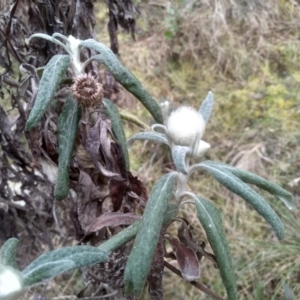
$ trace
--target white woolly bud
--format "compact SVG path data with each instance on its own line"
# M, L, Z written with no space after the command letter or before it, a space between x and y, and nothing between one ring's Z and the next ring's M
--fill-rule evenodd
M23 281L22 276L20 272L10 267L6 266L0 265L0 300L15 300L19 299L23 289Z
M169 117L167 121L167 133L172 142L176 145L187 146L191 147L191 155L198 157L202 156L210 147L209 144L201 140L203 134L205 130L205 122L201 114L192 108L188 107L181 107L172 113Z
M192 146L196 141L201 139L205 129L205 122L203 118L197 111L192 108L188 107L181 107L172 113L169 117L167 123L167 133L170 139L177 145L188 146Z

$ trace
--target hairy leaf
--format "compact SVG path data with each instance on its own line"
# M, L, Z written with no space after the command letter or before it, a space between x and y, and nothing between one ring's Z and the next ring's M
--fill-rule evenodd
M196 280L200 278L200 267L198 258L195 252L191 248L187 247L176 238L172 238L171 241L172 248L175 255L181 271L182 277L187 281L192 281Z
M122 246L124 244L133 239L136 235L140 226L142 220L138 220L133 224L123 230L112 237L108 240L101 244L98 248L103 250L107 252L110 252L115 250ZM172 204L168 204L166 212L163 221L163 225L168 225L171 221L176 216L178 212L178 208L177 206Z
M69 95L62 112L59 118L58 125L59 149L59 159L57 180L54 193L56 200L62 200L68 196L69 190L69 168L76 136L78 124L80 119L80 110L76 101L74 101L71 95Z
M236 176L244 182L247 183L255 185L264 190L275 196L285 203L286 206L291 210L296 208L292 194L286 190L282 188L276 184L269 181L257 175L250 172L239 169L226 164L221 163L212 161L206 161L205 163L217 166L218 167L223 168L227 170Z
M123 152L126 163L126 168L130 170L130 165L128 152L127 147L125 134L123 126L119 112L117 107L109 99L103 98L104 110L107 117L111 120L112 124L112 129L115 137L122 147Z
M207 238L214 252L218 265L222 279L228 295L228 300L236 300L238 299L236 283L232 261L224 230L222 223L221 215L219 210L210 202L204 199L190 193L188 194L192 197L196 205L198 217L206 233Z
M169 145L169 142L167 137L165 134L156 132L151 132L151 131L149 132L141 132L133 135L127 142L128 147L130 148L130 147L134 141L139 140L149 140L158 142L163 143L167 145Z
M207 123L210 117L212 110L214 102L214 96L212 92L210 91L209 91L205 99L202 103L199 109L199 112L202 116L205 122L206 123Z
M278 239L284 239L284 227L281 221L278 216L266 201L256 192L250 187L237 177L227 170L222 167L214 165L209 162L204 162L193 166L192 169L200 168L205 170L211 174L214 178L231 191L241 197L249 203L272 227L276 233Z
M146 206L140 227L137 234L132 250L127 262L124 275L125 289L126 294L131 294L140 295L143 289L150 269L153 256L156 247L164 217L166 211L168 206L168 203L172 195L176 174L171 173L165 175L159 179L153 188Z
M88 39L80 43L80 46L89 48L97 51L101 54L96 55L90 58L96 60L105 65L117 81L136 97L147 109L151 114L156 121L161 124L163 123L163 118L160 106L157 103L151 96L144 88L138 80L128 69L124 67L113 52L107 46L92 39Z
M172 155L173 161L176 167L177 171L178 171L184 174L188 174L187 167L186 169L186 164L185 160L187 155L190 151L190 148L185 146L173 146L172 149Z
M98 248L90 246L75 246L71 247L66 247L52 251L43 254L35 260L28 266L24 269L22 273L24 278L25 286L29 287L37 284L44 280L46 280L73 269L102 262L107 262L109 258L108 254L104 251Z
M16 251L19 244L19 240L15 238L11 238L7 240L1 248L0 253L0 265L10 266L11 267L15 269L19 269L18 268L16 261Z
M35 127L39 122L42 117L46 111L49 104L69 65L70 61L70 57L67 55L54 55L50 60L46 66L42 77L40 81L39 88L35 101L34 105L31 111L26 124L26 130L29 130Z
M157 246L154 253L150 271L147 277L147 282L149 297L150 300L163 300L163 281L164 259L165 250L164 241L164 229L162 228L157 244Z

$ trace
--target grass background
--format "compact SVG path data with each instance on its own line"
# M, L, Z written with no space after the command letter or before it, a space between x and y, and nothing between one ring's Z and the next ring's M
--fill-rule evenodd
M215 0L211 1L135 1L140 12L137 22L135 43L126 32L119 31L121 61L137 76L155 98L161 103L167 99L170 103L170 111L180 105L190 105L197 109L210 89L215 95L215 107L204 137L212 146L205 158L224 162L258 174L292 191L297 201L299 188L295 179L299 177L299 124L300 102L299 35L300 9L298 1L260 1L256 0L244 1ZM290 212L281 202L262 192L283 220L286 228L286 239L278 242L267 224L242 200L227 191L207 176L198 173L189 183L190 189L213 201L222 210L224 223L236 270L240 299L300 299L300 293L300 224L298 210ZM131 166L150 187L162 174L170 169L170 154L163 147L149 143L135 143L131 152ZM166 270L164 280L165 299L208 299L205 295ZM217 270L212 265L210 261L203 260L201 264L202 282L221 295L226 296ZM205 238L192 206L185 204L181 213L194 223L199 238ZM134 101L130 106L127 101L122 108L135 113L143 120L151 121L146 112ZM105 24L108 20L104 9L99 4L98 23ZM109 44L108 36L102 31L98 36L100 41ZM127 137L137 131L136 127L127 124Z

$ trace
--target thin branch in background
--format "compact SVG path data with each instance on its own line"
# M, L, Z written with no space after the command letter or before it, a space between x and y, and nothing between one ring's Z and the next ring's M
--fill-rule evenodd
M200 283L199 283L195 281L191 281L193 282L188 282L192 285L206 294L212 297L213 299L218 300L224 300L226 299L222 298L216 294L208 288ZM166 261L164 261L164 263L165 267L166 267L174 273L180 277L183 278L182 274L181 274L180 270L179 270L175 267Z

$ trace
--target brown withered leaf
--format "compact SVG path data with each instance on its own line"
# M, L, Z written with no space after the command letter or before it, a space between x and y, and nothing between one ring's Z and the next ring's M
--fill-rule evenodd
M90 226L91 222L97 218L101 212L101 208L102 202L105 196L104 192L101 193L94 184L88 174L80 170L80 173L78 183L76 190L77 194L77 210L78 218L80 225L84 232L87 232Z
M191 248L187 247L176 238L173 237L171 240L171 243L173 251L177 259L183 278L188 281L194 281L200 278L200 267L198 258L195 252Z
M126 167L126 164L122 148L120 144L116 142L112 143L111 144L111 152L114 159L115 164L118 171L124 179L126 181L128 181L128 175Z
M95 124L90 130L87 137L85 148L88 153L89 153L90 157L96 168L100 173L101 174L107 177L114 177L112 176L120 177L120 175L116 173L106 169L99 161L100 155L100 144L105 150L108 142L109 144L110 142L108 136L103 133L106 129L105 121L103 121L100 117Z
M141 217L133 213L126 213L126 214L119 212L109 212L103 214L95 220L94 220L90 226L87 231L88 233L93 232L95 232L105 227L114 227L122 225L130 225L132 224L139 219Z
M218 268L216 259L214 254L208 253L205 249L206 244L203 240L197 241L195 241L191 232L192 230L193 232L193 227L189 224L187 220L183 219L183 221L181 225L178 229L178 237L181 242L188 247L194 250L199 260L200 261L203 256L207 258L213 262L216 269L217 268Z
M119 210L121 208L124 195L125 191L125 188L124 181L115 180L114 177L110 179L109 186L109 195L111 199L113 208L113 212L115 212Z
M146 202L148 198L147 191L143 183L139 180L137 176L133 176L131 172L128 171L129 186L129 190L134 193L144 202Z

